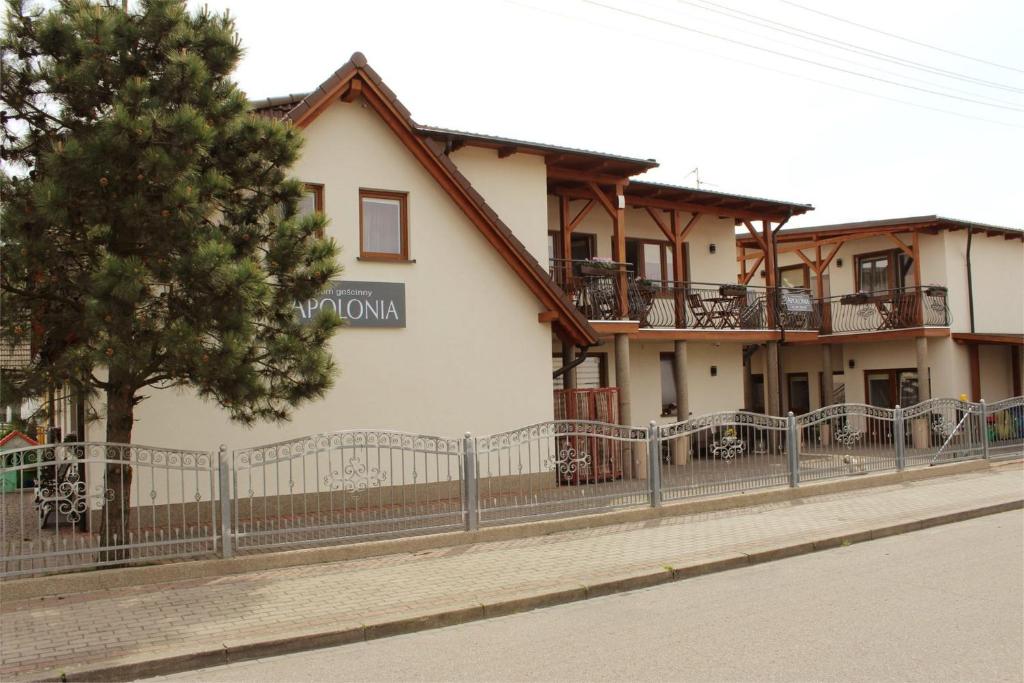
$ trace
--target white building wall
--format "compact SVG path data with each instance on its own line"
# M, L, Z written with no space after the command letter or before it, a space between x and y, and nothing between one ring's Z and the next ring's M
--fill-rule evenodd
M480 435L551 419L551 328L536 321L541 305L487 241L370 108L340 102L330 107L304 131L307 145L293 174L304 181L324 184L325 210L331 222L327 232L341 244L342 279L406 283L407 328L342 328L330 344L340 371L325 399L301 407L290 422L245 428L229 422L225 411L197 399L190 390L147 389L148 398L138 406L134 442L211 450L221 443L237 448L347 428L386 428L458 437L468 430ZM359 262L358 189L362 187L409 192L409 252L415 263ZM512 202L513 191L503 195L490 182L494 206ZM90 438L103 438L103 421L91 425ZM525 225L531 212L523 209L512 224ZM486 163L470 171L483 180ZM524 170L523 185L531 182Z
M547 269L548 265L547 238L547 171L544 158L538 155L522 153L499 159L496 150L467 146L452 153L450 158L536 259Z

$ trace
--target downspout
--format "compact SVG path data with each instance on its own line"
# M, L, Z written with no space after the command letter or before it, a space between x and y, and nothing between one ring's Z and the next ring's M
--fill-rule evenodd
M592 345L578 345L579 353L573 361L555 370L552 375L553 379L559 378L567 372L579 366L587 359L589 351Z
M975 317L973 295L972 270L971 265L971 253L973 229L973 225L968 225L967 232L966 266L967 272L967 283L969 310L970 326L971 334L975 333Z

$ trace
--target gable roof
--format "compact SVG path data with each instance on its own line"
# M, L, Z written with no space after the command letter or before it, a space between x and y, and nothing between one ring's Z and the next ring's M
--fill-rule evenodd
M574 344L591 345L597 342L596 332L558 286L444 152L444 144L437 140L426 137L394 93L368 64L364 56L357 52L316 89L295 102L295 96L271 99L255 103L257 113L279 117L303 128L311 124L321 112L339 99L350 101L362 97L479 230L554 318L551 323L559 337Z

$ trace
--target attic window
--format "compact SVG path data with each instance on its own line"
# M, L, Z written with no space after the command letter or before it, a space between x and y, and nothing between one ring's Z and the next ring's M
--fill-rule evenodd
M403 261L408 260L408 238L407 193L361 189L360 194L360 258L368 260L386 260Z

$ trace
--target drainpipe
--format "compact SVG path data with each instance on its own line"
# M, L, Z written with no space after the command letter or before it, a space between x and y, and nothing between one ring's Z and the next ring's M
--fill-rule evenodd
M971 267L971 253L973 230L973 225L968 225L967 232L966 267L967 271L967 285L969 305L969 309L970 327L971 333L975 333L975 317L973 295L972 270Z
M567 372L581 365L587 358L591 345L582 345L577 347L579 349L579 353L573 361L561 367L554 371L552 377L555 379L559 378Z

